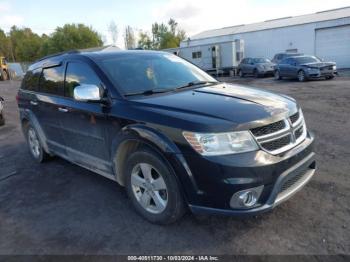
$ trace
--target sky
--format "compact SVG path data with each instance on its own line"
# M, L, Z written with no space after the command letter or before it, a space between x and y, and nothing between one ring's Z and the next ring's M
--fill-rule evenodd
M123 31L126 25L130 25L137 33L139 30L150 31L153 22L167 22L170 18L174 18L182 29L190 36L205 30L250 23L289 16L294 16L342 7L350 6L350 0L237 0L111 0L100 0L96 1L82 0L61 0L57 1L39 0L32 1L24 0L0 0L0 27L7 33L12 25L29 27L38 34L51 34L56 27L69 23L84 23L99 32L107 45L112 43L107 26L113 21L118 25L119 35L117 45L123 48Z

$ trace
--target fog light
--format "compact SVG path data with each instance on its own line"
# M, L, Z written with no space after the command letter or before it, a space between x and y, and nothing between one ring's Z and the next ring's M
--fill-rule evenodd
M262 191L264 187L263 185L255 188L252 188L237 192L233 195L230 201L230 206L233 208L249 208L254 207L257 203Z

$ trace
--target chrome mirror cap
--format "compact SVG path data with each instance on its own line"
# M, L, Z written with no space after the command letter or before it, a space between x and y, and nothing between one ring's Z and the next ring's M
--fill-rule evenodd
M83 84L84 85L80 85L74 88L74 99L78 101L100 101L101 99L100 89L99 87L95 85Z

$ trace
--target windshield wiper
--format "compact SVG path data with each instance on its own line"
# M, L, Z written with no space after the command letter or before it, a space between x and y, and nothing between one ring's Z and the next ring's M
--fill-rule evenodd
M211 84L216 84L220 82L216 81L193 81L191 82L190 82L185 85L175 88L174 90L177 90L185 88L194 86L198 85Z
M155 89L151 90L147 90L138 92L130 93L125 94L124 96L131 96L146 95L144 96L150 95L172 91L171 89Z

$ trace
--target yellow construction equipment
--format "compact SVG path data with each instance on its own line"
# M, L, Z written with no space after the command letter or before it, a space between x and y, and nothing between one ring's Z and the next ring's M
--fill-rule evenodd
M0 56L0 80L5 81L5 80L9 80L10 76L8 67L7 62L5 57Z

